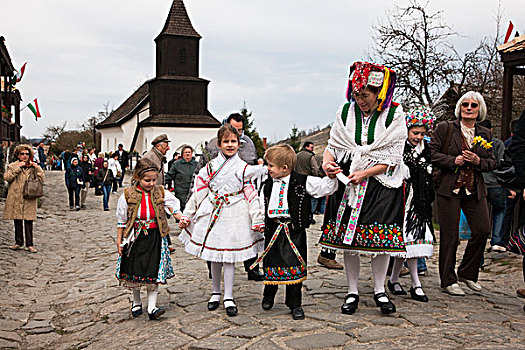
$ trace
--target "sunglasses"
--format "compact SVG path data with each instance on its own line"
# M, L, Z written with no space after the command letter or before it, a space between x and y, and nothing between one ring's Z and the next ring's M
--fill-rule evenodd
M351 95L354 100L361 99L365 99L369 98L371 94L363 93L352 93Z
M478 103L472 102L471 103L467 102L463 102L461 105L462 107L467 108L469 107L469 105L473 108L477 108L479 106Z
M31 154L27 152L21 152L23 153L18 153L23 156L24 155L28 156Z

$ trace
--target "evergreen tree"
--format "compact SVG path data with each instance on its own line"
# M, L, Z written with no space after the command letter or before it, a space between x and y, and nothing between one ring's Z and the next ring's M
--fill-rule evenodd
M245 125L244 132L253 142L256 148L258 158L262 158L265 150L263 144L262 140L254 124L252 117L253 112L248 111L245 100L243 106L240 110L240 114L244 117L246 122Z
M300 138L299 131L296 125L294 124L291 130L291 132L289 136L289 140L288 143L297 153L300 149Z

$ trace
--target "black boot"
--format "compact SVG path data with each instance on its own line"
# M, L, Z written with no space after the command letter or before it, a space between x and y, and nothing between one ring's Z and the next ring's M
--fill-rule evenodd
M264 310L270 310L273 308L274 304L274 299L269 297L264 296L261 305Z

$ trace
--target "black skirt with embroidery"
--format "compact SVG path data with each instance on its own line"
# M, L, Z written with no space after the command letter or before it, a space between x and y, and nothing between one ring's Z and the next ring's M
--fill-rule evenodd
M360 253L381 254L392 254L406 252L403 237L404 195L403 188L387 188L373 177L368 179L368 183L353 240L350 245L343 243L351 213L351 208L346 205L342 218L339 231L335 233L337 214L346 187L340 182L338 191L327 200L320 242L321 245L328 248L355 251ZM349 164L341 165L344 174L348 174Z
M287 238L283 228L279 234L273 245L263 260L263 269L265 277L264 284L295 284L304 281L307 277L307 265L302 265ZM307 238L305 229L293 229L292 224L288 224L291 239L304 262L307 262ZM272 220L267 220L269 226L265 232L265 247L268 246L278 226L276 222Z
M123 280L128 282L150 284L156 283L159 272L159 268L161 257L161 240L159 228L150 228L146 236L142 231L133 243L128 257L128 250L124 251L121 258L119 275L118 276L119 280Z

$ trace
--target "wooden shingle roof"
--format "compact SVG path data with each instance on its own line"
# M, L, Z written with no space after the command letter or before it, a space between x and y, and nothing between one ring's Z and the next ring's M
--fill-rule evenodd
M183 127L206 128L217 128L221 126L220 122L212 116L210 112L206 115L186 115L164 114L153 115L146 119L141 122L141 126L162 126Z
M504 44L498 45L497 48L500 53L507 53L519 51L524 51L525 49L525 35L521 35L521 36L516 37L512 40Z
M193 27L186 10L183 0L174 0L171 7L168 17L165 23L164 27L161 32L157 38L163 35L173 35L190 37L201 38L201 37L198 33Z
M149 85L147 81L140 87L127 99L114 111L110 115L110 116L96 126L98 128L105 128L114 126L119 125L123 122L129 117L133 115L137 108L142 105L149 96Z

